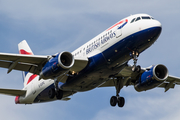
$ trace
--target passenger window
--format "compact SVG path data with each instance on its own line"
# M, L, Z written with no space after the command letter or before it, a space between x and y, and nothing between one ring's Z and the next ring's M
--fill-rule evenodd
M131 22L131 23L135 21L136 18L134 18Z
M142 18L138 17L137 17L136 21L140 20Z

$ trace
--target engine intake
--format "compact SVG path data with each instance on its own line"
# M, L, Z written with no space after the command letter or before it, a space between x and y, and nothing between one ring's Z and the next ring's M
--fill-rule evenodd
M62 52L58 54L52 58L46 63L42 69L42 71L40 73L40 79L43 78L43 79L47 79L52 78L52 79L57 77L69 71L69 70L74 64L74 58L72 54L68 52Z
M156 87L163 83L168 77L168 69L166 68L167 67L161 64L159 64L154 66L153 66L145 71L139 78L139 80L137 80L134 86L136 91L140 92L141 91L145 91Z
M168 70L164 65L158 64L160 65L156 65L153 69L153 74L156 80L161 81L163 81L167 79L168 75Z

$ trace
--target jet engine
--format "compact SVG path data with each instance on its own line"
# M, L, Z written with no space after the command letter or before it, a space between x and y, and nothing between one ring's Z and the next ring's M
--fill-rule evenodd
M161 64L157 64L159 65L152 66L151 68L145 69L147 70L143 73L142 74L136 82L134 86L135 90L139 92L148 90L156 87L163 83L167 78L168 76L168 69L166 68L167 67Z
M42 69L42 71L40 73L40 79L43 78L43 79L47 79L51 78L52 79L62 75L68 72L70 68L74 65L74 58L72 54L68 52L63 52L59 53L48 61L44 66Z

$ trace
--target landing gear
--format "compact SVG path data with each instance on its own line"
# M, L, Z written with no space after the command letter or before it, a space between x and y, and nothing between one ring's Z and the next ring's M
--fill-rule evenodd
M60 100L61 99L63 98L63 91L62 90L58 90L57 92L56 90L56 98Z
M56 93L54 88L51 88L48 93L49 98L52 99L54 98Z
M123 107L125 103L125 101L124 97L119 97L118 100L118 105L119 107Z
M112 96L110 100L111 107L112 105L113 107L116 106L117 103L119 107L123 107L125 103L125 99L124 98L119 96L120 91L124 85L124 80L121 78L113 78L114 83L116 90L116 96Z
M141 66L139 64L137 67L136 63L137 65L137 60L139 59L137 59L139 55L139 52L137 51L132 51L132 53L130 53L130 57L133 59L134 63L133 68L132 66L132 71L135 72L140 72L141 70Z
M116 106L117 103L119 107L123 107L125 103L125 101L124 97L114 96L112 96L110 100L111 107L112 105L113 107Z
M132 70L134 72L138 72L138 74L141 70L141 66L139 65L137 66L133 65Z
M57 100L58 98L59 100L63 98L63 91L58 88L58 80L56 79L55 78L54 83L55 89L53 88L50 89L48 93L49 98L52 99L56 96Z
M112 105L113 107L116 106L117 102L117 97L116 96L112 96L110 100L111 107Z
M55 95L56 97L56 98L60 100L61 98L62 100L63 95L63 91L61 90L55 91L55 89L53 88L49 90L48 95L50 99L54 99Z

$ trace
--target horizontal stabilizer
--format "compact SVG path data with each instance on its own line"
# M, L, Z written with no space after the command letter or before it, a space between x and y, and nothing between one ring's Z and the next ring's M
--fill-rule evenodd
M21 96L26 94L26 90L22 90L12 89L4 89L0 88L0 94L4 94L14 96Z

